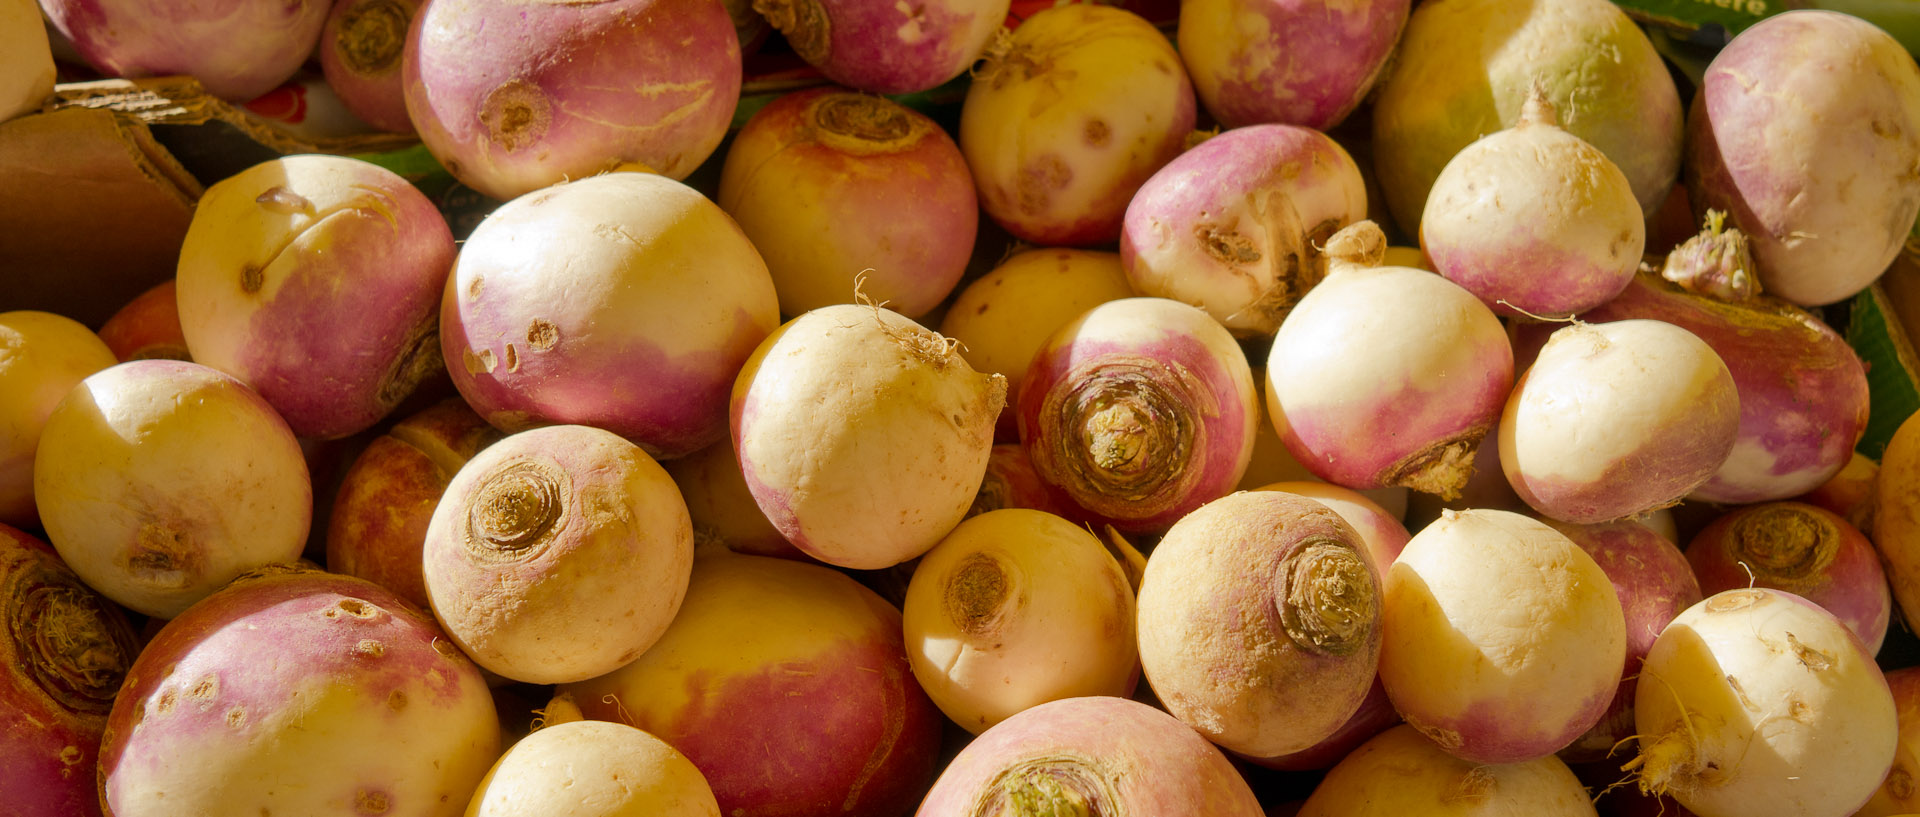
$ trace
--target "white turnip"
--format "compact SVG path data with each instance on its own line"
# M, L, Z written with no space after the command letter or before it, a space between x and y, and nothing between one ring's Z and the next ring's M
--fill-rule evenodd
M466 809L466 817L720 817L716 799L701 773L685 756L656 737L630 726L613 722L576 720L557 724L550 721L509 748L481 780Z
M0 523L29 528L40 527L34 488L34 460L45 425L58 404L83 379L115 364L115 355L100 337L76 320L41 310L0 311L0 393L8 396L0 402Z

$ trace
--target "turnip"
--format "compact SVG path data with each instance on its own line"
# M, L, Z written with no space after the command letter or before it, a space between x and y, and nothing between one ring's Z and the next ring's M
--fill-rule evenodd
M1785 590L1818 605L1839 618L1863 643L1869 656L1877 654L1885 638L1892 613L1891 593L1876 550L1862 533L1836 514L1810 505L1791 502L1774 502L1736 508L1717 518L1693 537L1685 553L1706 595L1749 586Z
M1740 395L1728 367L1707 343L1683 328L1657 320L1638 319L1598 324L1576 323L1553 332L1531 367L1517 381L1499 423L1499 450L1503 473L1520 497L1541 514L1567 522L1587 524L1625 518L1674 504L1713 477L1737 442L1741 416Z
M943 719L914 679L903 644L903 625L899 611L846 575L820 565L706 549L697 558L684 604L661 640L638 659L606 676L558 688L578 702L589 718L631 724L660 738L692 760L711 786L723 814L735 817L891 817L906 811L932 774Z
M1062 489L1077 504L1125 532L1162 532L1188 512L1231 491L1249 464L1259 400L1245 356L1229 332L1201 309L1164 298L1136 297L1104 303L1054 332L1030 363L1017 408L1020 437L1042 479Z
M541 727L508 749L481 780L465 812L466 817L720 817L715 797L700 772L685 756L656 737L633 727L605 721L574 721Z
M1743 231L1725 226L1725 212L1709 209L1705 214L1701 230L1679 242L1661 261L1659 272L1661 277L1689 291L1730 302L1743 302L1760 293L1759 278L1751 252L1751 243ZM1683 199L1685 188L1675 188Z
M411 22L425 0L334 0L322 32L317 54L326 82L353 115L380 130L410 134L415 130L407 112L401 71L403 54Z
M1117 240L1127 203L1144 182L1182 150L1197 116L1192 88L1172 43L1142 17L1114 6L1072 4L1045 9L1023 20L1008 39L996 41L975 67L960 116L959 143L973 175L984 212L1014 236L1037 245L1100 245Z
M1478 138L1513 125L1520 118L1526 98L1536 82L1543 83L1547 97L1567 131L1599 149L1626 175L1643 212L1657 212L1676 179L1681 159L1683 114L1674 80L1646 34L1615 4L1601 0L1447 0L1420 4L1409 19L1392 68L1374 96L1372 122L1374 168L1395 221L1410 234L1424 221L1423 210L1435 179L1454 155Z
M994 424L1005 398L1005 377L973 371L946 338L878 305L848 305L821 307L786 323L764 340L738 372L731 399L732 434L741 467L755 502L787 539L804 552L827 563L857 569L887 568L926 553L961 520L976 496L992 445Z
M34 488L34 461L45 424L60 401L83 379L116 363L114 354L101 338L78 321L54 313L36 310L0 311L0 394L7 395L0 403L0 523L29 528L40 527Z
M190 360L178 314L175 279L169 278L126 303L102 324L98 334L120 362L138 359L165 359Z
M1886 671L1884 675L1896 705L1898 732L1898 743L1892 767L1883 783L1866 805L1856 813L1856 817L1894 817L1898 815L1920 814L1920 789L1916 789L1916 777L1920 775L1920 667L1905 667Z
M1380 678L1395 706L1407 721L1452 755L1477 763L1517 763L1555 753L1592 728L1605 712L1623 673L1626 645L1625 618L1614 587L1601 567L1563 534L1531 518L1502 510L1449 511L1416 534L1386 575Z
M457 251L450 231L433 202L394 171L352 158L313 154L271 159L212 185L197 205L183 245L176 280L179 317L192 359L240 378L274 406L299 436L325 439L353 435L380 420L422 380L442 370L437 340L438 299Z
M1614 300L1580 316L1594 323L1639 318L1659 320L1684 328L1706 342L1728 368L1739 393L1739 433L1732 450L1707 482L1690 493L1693 498L1710 502L1742 504L1786 499L1815 488L1843 468L1866 428L1869 407L1867 374L1862 360L1842 336L1809 312L1765 295L1734 302L1692 293L1649 274L1641 274Z
M1812 603L1784 591L1758 588L1723 591L1689 608L1666 627L1648 654L1638 682L1635 711L1640 753L1626 768L1637 773L1642 791L1669 794L1700 817L1845 817L1864 805L1888 774L1897 746L1896 706L1881 672L1858 639L1839 620Z
M1324 2L1280 2L1276 0L1203 0L1181 3L1177 34L1182 60L1207 111L1226 128L1262 123L1286 123L1324 131L1338 125L1361 103L1383 71L1410 13L1409 0L1376 0L1348 4ZM1298 55L1311 53L1313 59L1300 59Z
M1290 453L1318 477L1356 490L1398 485L1452 499L1467 481L1475 448L1494 422L1513 382L1513 354L1498 318L1468 291L1434 274L1410 268L1378 266L1386 240L1377 225L1366 221L1344 229L1328 242L1329 275L1302 298L1277 332L1267 358L1268 416Z
M945 300L960 279L972 255L979 211L969 170L956 144L932 118L885 98L823 86L780 96L754 114L734 137L722 168L717 203L734 219L766 260L784 314L797 315L816 307L854 302L857 277L862 292L908 318L918 318Z
M877 94L906 94L934 88L964 73L980 56L992 37L1001 31L1009 9L1009 0L941 0L929 3L905 4L873 0L753 0L753 7L784 35L797 54L835 83Z
M34 491L48 538L64 560L87 584L120 604L150 616L171 618L249 569L297 558L306 544L313 501L308 468L293 432L264 400L236 379L206 366L181 361L149 360L119 364L88 377L72 389L49 416L34 462Z
M1253 368L1254 378L1263 390L1263 419L1257 425L1253 455L1246 472L1236 488L1240 490L1257 490L1277 482L1309 482L1346 491L1353 491L1323 481L1298 461L1287 449L1270 421L1265 419L1264 407L1274 402L1270 382L1263 366ZM1403 519L1409 510L1412 491L1404 487L1390 486L1355 492L1377 505L1394 519Z
M1507 764L1485 764L1456 758L1409 725L1387 730L1361 746L1332 769L1310 795L1297 817L1445 817L1475 815L1528 815L1532 817L1593 817L1596 813L1585 788L1565 763L1550 755Z
M1669 539L1642 522L1626 520L1590 525L1577 525L1547 520L1548 525L1563 534L1595 560L1612 584L1622 608L1626 635L1626 658L1620 680L1606 711L1596 725L1558 753L1563 759L1576 763L1601 761L1610 758L1634 732L1633 706L1642 662L1662 629L1677 615L1703 598L1701 587L1685 554Z
M1822 508L1839 515L1871 538L1873 533L1874 501L1880 467L1877 460L1855 451L1841 470L1819 486L1793 499Z
M499 752L500 731L492 698L477 667L454 647L424 613L365 580L284 566L244 576L165 625L134 662L110 715L100 752L99 799L112 817L177 817L181 815L379 815L383 817L450 817L458 813Z
M1563 129L1542 85L1529 92L1518 123L1466 146L1445 165L1431 188L1419 227L1421 248L1440 274L1472 292L1495 311L1507 316L1564 317L1598 306L1617 296L1636 274L1645 244L1645 218L1627 176L1595 146Z
M725 437L727 393L740 366L779 321L776 293L764 263L752 244L719 207L686 185L649 173L621 172L589 178L523 196L492 212L467 239L442 296L440 339L454 384L465 399L493 425L511 433L546 424L585 424L619 433L661 460L693 452Z
M474 0L440 0L426 5L414 19L402 61L406 108L424 144L452 175L486 195L503 201L566 180L602 172L633 161L674 179L684 179L715 150L724 137L738 102L742 73L738 36L723 4L709 0L611 0L607 2L507 4Z
M1848 298L1878 277L1899 252L1920 209L1920 122L1920 69L1900 42L1868 21L1835 11L1804 10L1767 18L1744 30L1708 64L1688 117L1685 167L1689 199L1697 213L1719 209L1749 237L1763 291L1799 305L1823 305Z
M8 638L0 640L0 706L10 714L0 721L0 799L15 817L82 817L101 814L94 781L98 750L108 711L138 648L124 613L90 589L62 563L49 545L15 528L0 523L0 589Z
M1303 497L1276 491L1238 492L1202 506L1176 522L1150 555L1140 589L1138 635L1142 671L1169 712L1224 749L1257 763L1311 747L1330 736L1355 713L1373 681L1380 654L1382 621L1379 573L1353 528L1326 506Z
M1236 128L1213 137L1170 161L1142 185L1127 207L1120 240L1120 254L1133 290L1141 295L1164 297L1200 306L1240 337L1270 337L1290 308L1326 274L1329 261L1321 249L1336 231L1366 217L1366 190L1358 165L1340 145L1323 133L1301 126L1270 124Z
M730 549L743 553L806 560L807 556L789 542L758 507L747 484L731 439L725 439L692 454L662 463L678 488L687 507L696 542L716 539Z
M313 51L331 5L325 0L215 0L208 2L154 4L143 0L41 0L40 5L55 28L89 64L108 75L125 78L190 74L211 94L232 102L245 102L269 91L291 78Z
M1305 481L1283 481L1260 486L1256 490L1279 491L1314 500L1334 511L1360 535L1360 540L1379 575L1383 577L1411 537L1407 527L1388 510L1359 492L1328 483Z
M1920 413L1915 413L1902 422L1883 451L1875 492L1873 524L1873 541L1880 555L1897 605L1909 631L1920 631L1920 491L1913 488L1920 483Z
M1024 446L1017 443L993 445L979 490L968 512L969 517L1007 508L1036 510L1071 519L1080 519L1087 515L1059 490L1041 478Z
M1261 761L1260 766L1285 771L1305 771L1324 770L1333 767L1362 744L1384 731L1403 722L1376 675L1375 679L1354 714L1326 738L1306 749Z
M1031 708L995 726L965 746L944 770L914 814L918 817L973 817L977 815L1129 815L1136 817L1261 817L1263 812L1250 787L1223 754L1178 720L1150 706L1124 698L1086 697L1056 701Z
M0 46L0 89L0 122L36 111L53 95L56 78L56 71L45 27L41 22L40 8L31 0L6 0L0 3Z
M1092 695L1128 696L1138 677L1137 655L1131 631L1134 620L1134 592L1120 566L1093 534L1056 515L1011 507L967 519L921 559L908 588L902 610L908 655L915 676L932 701L952 720L975 735L1021 711L1049 701Z

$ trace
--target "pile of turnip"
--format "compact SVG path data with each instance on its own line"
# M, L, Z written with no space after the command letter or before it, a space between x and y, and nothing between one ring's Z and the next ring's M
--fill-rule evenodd
M98 326L0 301L0 811L54 815L915 817L1692 814L1708 817L1888 817L1920 812L1920 415L1898 416L1899 372L1866 363L1851 301L1896 261L1920 212L1920 64L1869 20L1829 11L1787 11L1744 28L1701 64L1669 62L1647 27L1607 0L1189 0L1158 15L1147 4L758 0L41 2L54 48L110 76L184 72L236 102L268 90L307 60L370 127L419 136L411 166L373 155L282 155L206 181L173 273ZM18 2L0 0L0 120L48 96L39 27L16 49ZM450 222L429 178L493 202L476 225Z

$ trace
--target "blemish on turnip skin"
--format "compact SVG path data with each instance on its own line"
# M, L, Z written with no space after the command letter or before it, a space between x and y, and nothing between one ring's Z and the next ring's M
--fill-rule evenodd
M256 294L262 289L264 282L264 277L261 269L248 263L242 267L240 278L240 285L243 292L249 294Z
M288 215L302 213L312 215L315 211L313 204L307 199L295 193L284 186L274 186L261 193L255 200L265 209L276 213Z

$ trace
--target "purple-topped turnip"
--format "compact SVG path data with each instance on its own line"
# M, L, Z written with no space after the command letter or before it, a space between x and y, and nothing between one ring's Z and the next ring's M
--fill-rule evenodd
M1382 74L1410 13L1410 0L1364 0L1360 2L1328 2L1324 0L1189 0L1180 4L1177 37L1183 62L1207 111L1228 129L1263 123L1290 124L1325 131L1337 126L1360 104Z
M146 0L40 0L47 17L87 62L109 76L134 78L183 74L194 76L209 93L232 102L245 102L272 90L293 76L313 51L332 5L326 0L210 0L206 2L157 3Z
M932 89L962 74L980 57L994 35L1002 30L1010 0L931 0L909 3L880 0L753 0L752 7L783 34L796 53L833 82L874 94L906 94Z

